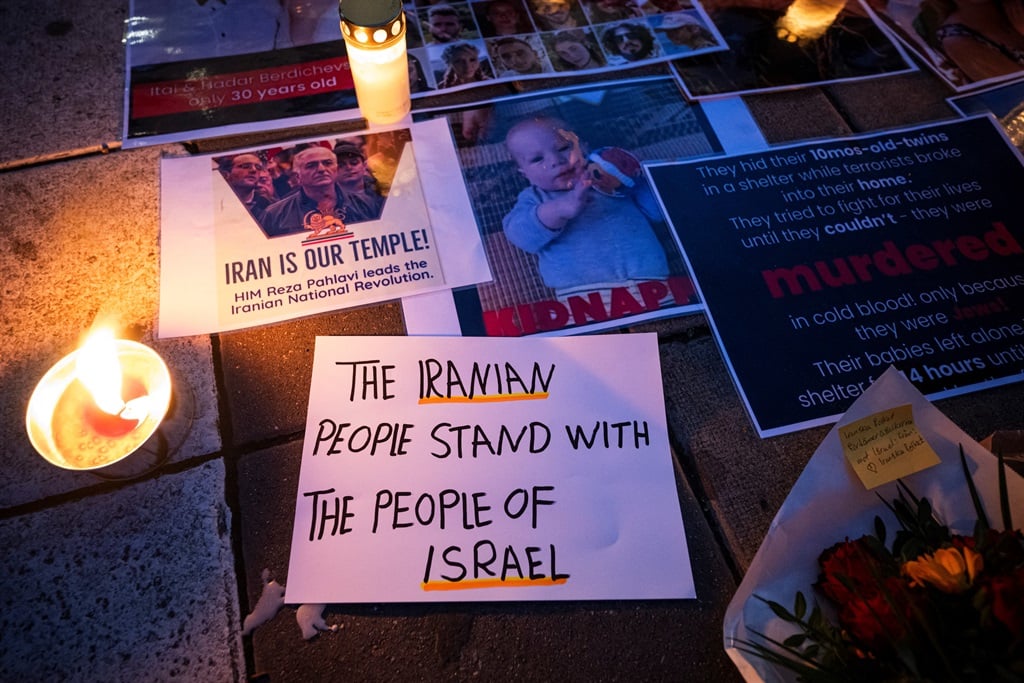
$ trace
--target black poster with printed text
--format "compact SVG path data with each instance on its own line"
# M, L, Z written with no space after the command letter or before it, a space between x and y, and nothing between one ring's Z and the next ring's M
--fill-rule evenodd
M993 119L981 117L872 135L798 145L749 154L651 166L647 168L706 305L721 348L756 428L762 438L833 421L890 365L896 366L924 393L934 398L1024 380L1024 165Z

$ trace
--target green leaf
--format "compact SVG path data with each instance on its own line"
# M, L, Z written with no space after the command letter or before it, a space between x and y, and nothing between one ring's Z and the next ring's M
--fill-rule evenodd
M1005 460L1002 452L997 454L998 466L998 488L1001 513L1004 530L1009 531L1013 530L1011 510L1010 509L1006 477L1006 469Z
M807 638L806 634L798 633L788 637L783 641L783 645L790 648L797 648L803 645Z
M914 505L919 505L919 500L909 487L904 483L902 479L897 479L897 485L900 490L906 494ZM903 493L901 493L901 498L903 497Z
M988 521L983 508L976 488L970 473L961 443L959 448L960 460L965 478L977 516L978 525L982 530L986 530L990 528Z
M774 601L766 600L766 603L775 615L787 622L794 622L798 620L784 607L780 604Z
M918 502L917 519L918 523L923 527L927 527L932 521L932 510L930 502L926 499L922 499Z
M795 599L793 614L794 614L796 618L802 620L806 612L807 603L805 597L801 591L797 591Z
M883 521L880 516L875 516L874 521L875 534L879 541L884 545L886 540L886 529Z

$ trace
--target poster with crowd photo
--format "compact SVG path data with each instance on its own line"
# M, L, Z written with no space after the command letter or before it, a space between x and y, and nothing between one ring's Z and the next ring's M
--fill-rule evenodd
M696 597L668 440L656 334L639 334L550 339L487 339L416 337L317 337L298 485L285 600L291 604L325 603L681 599Z
M727 43L730 50L673 62L673 67L683 83L688 96L695 99L723 97L740 93L765 92L818 84L873 78L915 71L915 67L901 46L854 0L704 0L704 7Z
M132 147L343 119L360 117L341 33L337 1L247 0L132 0L125 36L127 65L125 90L123 146Z
M208 155L162 159L160 337L169 337L231 330L487 280L490 276L445 121L439 120L403 127Z
M538 334L572 334L597 331L698 310L699 304L683 260L640 168L642 161L684 158L718 152L719 145L700 109L684 102L674 81L664 77L495 101L483 107L440 114L453 127L459 158L494 280L454 291L457 334L472 336L516 336ZM565 211L545 225L536 216L559 207ZM408 333L419 334L415 320L407 319Z
M1024 7L1019 0L983 0L963 4L957 0L860 0L883 22L886 27L917 54L923 62L958 92L978 88L1024 76Z
M834 421L891 364L904 373L922 392L936 398L1024 380L1024 209L1018 200L1024 177L1020 156L992 117L975 118L859 137L809 143L717 159L650 166L648 170L686 256L728 366L759 434L769 436Z

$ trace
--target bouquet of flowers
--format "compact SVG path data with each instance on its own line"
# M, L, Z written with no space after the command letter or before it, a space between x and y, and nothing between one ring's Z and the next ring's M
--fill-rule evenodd
M806 596L797 591L792 609L770 600L765 601L777 617L797 627L797 632L781 642L761 635L761 641L741 641L739 649L797 673L799 681L1024 681L1024 535L1013 529L1005 480L1005 466L1000 457L1000 503L1003 531L990 526L961 452L966 482L978 516L973 536L955 534L935 517L929 500L917 497L901 482L898 498L887 505L901 525L889 547L884 523L876 516L874 534L837 543L819 555L820 579L814 587L831 602L838 616L834 624L816 604L808 613Z
M851 406L840 423L861 419L899 405L910 404L916 428L939 457L939 464L903 477L885 497L865 488L847 462L835 427L811 458L777 514L727 610L724 622L724 647L747 682L912 681L1024 681L1024 536L1014 528L1010 512L1024 513L1024 481L952 423L892 367ZM807 590L813 586L818 598L809 600Z

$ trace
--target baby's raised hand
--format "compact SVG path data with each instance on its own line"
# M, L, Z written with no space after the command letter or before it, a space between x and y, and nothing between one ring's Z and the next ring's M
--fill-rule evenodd
M581 171L570 184L567 191L556 198L542 203L537 209L538 217L545 226L553 230L561 230L571 220L581 213L591 197L591 180Z

